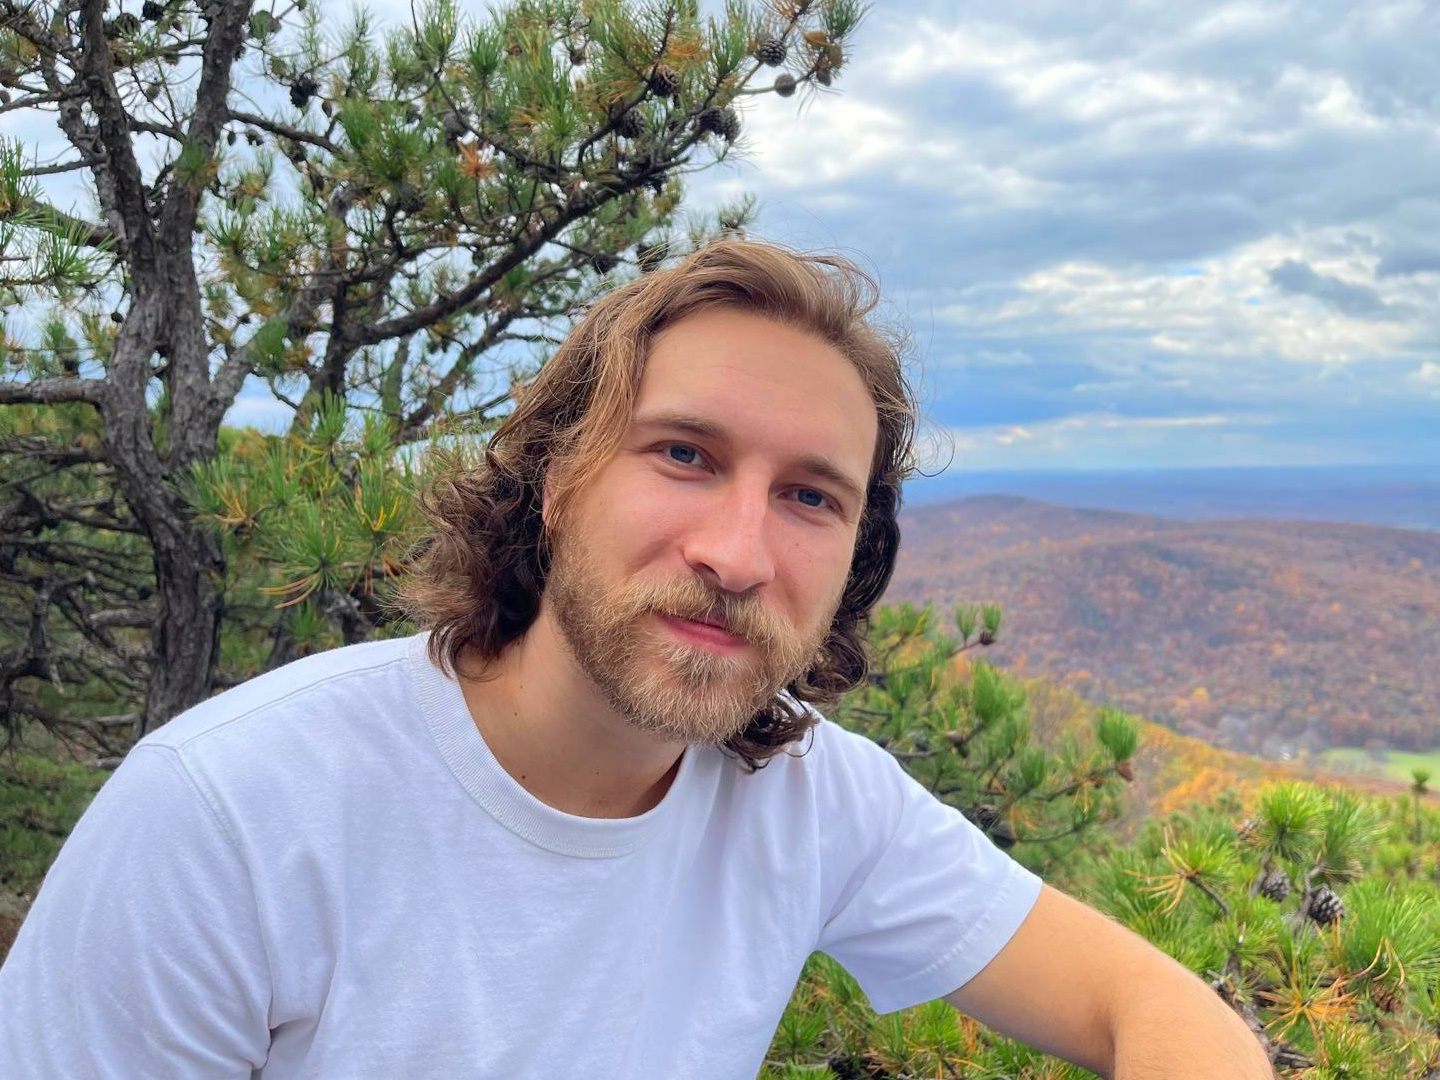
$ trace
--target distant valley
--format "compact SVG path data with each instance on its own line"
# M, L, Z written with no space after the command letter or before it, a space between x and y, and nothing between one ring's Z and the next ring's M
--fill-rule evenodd
M918 479L906 485L906 505L917 505L981 494L1010 494L1066 506L1116 510L1186 520L1253 518L1334 521L1440 530L1440 468L1417 466L1283 467L984 472L956 468L934 477Z
M911 507L902 512L903 550L885 602L933 602L944 611L963 601L997 601L1005 611L1001 640L984 654L998 664L1059 680L1091 699L1112 702L1217 745L1283 759L1337 745L1427 749L1440 744L1440 532L1332 522L1246 519L1186 521L1151 515L1065 507L1016 496L986 495Z

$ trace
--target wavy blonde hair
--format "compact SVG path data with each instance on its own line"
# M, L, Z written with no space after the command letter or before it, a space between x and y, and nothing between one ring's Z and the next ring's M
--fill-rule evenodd
M430 630L429 653L436 664L453 673L466 650L489 662L527 631L537 614L549 566L548 542L540 505L547 478L555 521L616 451L630 420L651 342L664 329L701 310L726 306L760 315L812 334L852 361L871 395L878 417L877 440L857 539L843 596L816 664L774 697L727 746L752 770L803 736L816 721L805 705L832 703L867 676L864 623L891 577L899 545L898 514L902 481L912 473L916 402L904 371L902 340L870 320L879 298L875 281L843 256L800 253L766 243L723 239L701 248L671 267L644 275L606 294L592 306L516 401L515 408L491 437L480 468L466 468L455 455L421 498L431 531L419 546L397 595L400 608L419 627Z

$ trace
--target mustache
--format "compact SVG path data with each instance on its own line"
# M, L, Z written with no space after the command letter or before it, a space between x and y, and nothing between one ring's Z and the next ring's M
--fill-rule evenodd
M759 648L771 648L793 637L793 633L783 618L771 611L753 597L711 589L695 579L676 578L667 580L630 582L615 605L624 617L632 619L651 612L702 622L720 622L726 631Z

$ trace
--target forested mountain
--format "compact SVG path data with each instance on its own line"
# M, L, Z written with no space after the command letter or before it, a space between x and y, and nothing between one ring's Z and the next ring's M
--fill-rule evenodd
M1107 511L1073 509L1016 497L980 496L912 509L904 513L902 555L886 600L932 601L943 610L959 601L994 601L1004 609L1006 632L990 655L999 664L1061 679L1091 699L1113 702L1220 745L1278 756L1335 745L1379 743L1402 749L1440 745L1440 533L1352 524L1265 520L1187 522Z

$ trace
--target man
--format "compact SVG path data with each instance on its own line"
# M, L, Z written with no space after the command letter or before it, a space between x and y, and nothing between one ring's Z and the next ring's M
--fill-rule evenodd
M755 1077L806 956L818 948L841 960L882 1013L943 996L980 1020L1112 1078L1270 1077L1251 1033L1197 978L1125 930L1041 883L903 773L888 753L811 712L865 676L860 629L895 563L899 485L909 467L914 411L895 348L865 322L873 300L852 266L729 241L620 288L596 304L525 393L475 469L454 469L426 500L433 527L403 601L424 634L349 648L296 662L201 704L143 741L108 782L61 852L0 976L0 1077L371 1077Z

